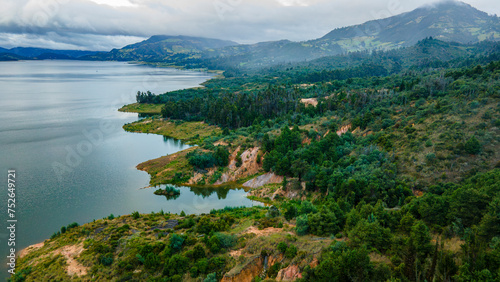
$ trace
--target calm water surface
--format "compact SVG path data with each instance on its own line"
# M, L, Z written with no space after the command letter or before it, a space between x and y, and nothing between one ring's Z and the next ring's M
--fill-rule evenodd
M149 175L134 168L138 163L190 147L181 142L156 135L128 133L122 129L122 125L138 119L137 114L121 113L116 110L124 104L135 102L135 92L149 90L156 93L195 86L210 78L209 74L158 68L117 62L43 61L25 62L0 62L0 184L1 213L0 236L0 254L5 261L7 253L7 226L7 169L16 169L16 246L18 250L31 244L43 241L62 226L76 221L81 224L113 214L118 215L129 214L133 211L144 213L154 211L200 213L227 206L253 205L243 190L219 190L201 191L183 187L180 196L174 200L154 195L152 189L140 189L148 185ZM3 263L2 276L6 271Z

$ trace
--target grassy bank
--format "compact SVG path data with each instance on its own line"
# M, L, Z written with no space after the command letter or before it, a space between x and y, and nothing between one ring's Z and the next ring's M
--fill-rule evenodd
M119 109L119 111L124 112L128 112L144 114L150 114L152 115L161 114L161 110L162 106L161 104L146 104L134 103L132 104L124 105L123 107Z
M150 133L157 134L181 140L189 144L201 144L205 138L218 135L223 131L218 127L209 125L203 122L177 122L167 121L159 119L148 118L136 122L124 125L123 127L126 131L133 132Z

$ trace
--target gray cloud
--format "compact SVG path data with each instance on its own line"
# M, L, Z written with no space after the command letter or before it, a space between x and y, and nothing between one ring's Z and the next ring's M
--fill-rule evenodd
M242 43L287 39L298 41L321 37L334 28L357 24L370 20L387 17L414 9L422 5L434 3L435 0L404 1L400 0L343 0L339 1L321 0L168 0L2 0L2 9L0 13L0 47L31 46L53 48L68 48L102 50L121 47L156 34L185 35L210 37L233 40ZM500 9L495 0L467 0L466 2L481 10L494 14L500 14Z

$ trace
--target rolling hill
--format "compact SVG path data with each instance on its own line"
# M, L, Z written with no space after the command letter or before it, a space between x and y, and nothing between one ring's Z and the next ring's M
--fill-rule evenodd
M411 46L424 39L431 37L443 41L460 43L464 44L475 43L486 40L493 41L500 41L500 18L478 10L467 4L453 0L441 2L435 5L418 8L412 11L387 18L371 21L358 25L335 29L319 39L300 42L285 41L287 40L246 45L227 47L210 52L206 52L205 57L210 59L215 66L223 62L229 63L234 67L255 67L271 65L278 63L303 61L328 56L341 54L349 52L371 50L388 50L401 47Z
M467 4L456 1L445 1L432 6L425 6L412 11L384 19L371 21L358 25L333 30L321 38L310 42L313 46L322 47L328 50L334 50L330 46L340 47L346 51L369 49L386 49L413 45L424 38L431 37L445 41L450 41L462 43L474 43L485 40L495 41L500 39L500 23L499 18L478 10Z
M430 6L421 7L409 12L382 19L369 21L362 24L335 29L318 39L300 42L286 40L263 42L252 44L241 44L231 41L199 37L160 35L153 36L146 40L107 52L99 52L43 49L37 48L26 48L0 49L0 53L4 54L2 58L9 59L27 58L32 59L72 59L159 62L191 68L225 69L232 68L257 68L290 62L303 62L323 57L359 51L387 50L411 46L424 39L432 37L441 41L468 44L484 41L500 41L500 18L478 10L467 4L453 0L449 0Z
M84 57L85 59L92 60L107 60L130 61L177 61L192 58L199 58L202 51L208 51L229 46L238 45L234 42L216 39L198 37L180 36L156 35L146 40L134 44L128 45L120 49L114 49L107 53L101 53Z
M48 59L78 59L84 56L94 54L98 52L92 51L70 50L58 50L41 48L29 47L16 47L10 49L0 48L0 61L15 60L24 60L41 59L39 60Z

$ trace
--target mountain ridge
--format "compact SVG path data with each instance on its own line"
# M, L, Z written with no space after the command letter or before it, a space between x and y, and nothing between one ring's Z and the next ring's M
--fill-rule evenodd
M175 36L167 35L155 35L143 41L128 45L120 49L114 49L107 53L102 53L86 56L85 59L90 60L94 60L143 61L176 61L199 56L203 51L237 45L238 43L231 41L210 38L186 36L180 35Z
M16 47L8 49L0 47L0 62L5 58L11 58L15 60L52 59L78 59L84 56L99 53L96 51L69 50L63 50L43 48L31 47Z
M178 35L154 35L145 40L106 52L94 52L77 57L66 52L49 52L40 58L13 52L6 52L7 49L0 49L0 53L11 53L29 58L41 59L46 58L76 58L86 60L104 60L158 62L190 68L225 68L229 67L248 68L258 68L282 63L308 61L323 57L358 51L386 50L411 46L424 39L432 37L443 41L467 44L483 41L500 41L500 18L495 15L490 15L465 3L453 0L449 0L425 6L413 10L386 18L368 21L364 23L335 29L316 39L298 42L285 40L262 42L251 44L239 44L232 41L209 38ZM7 58L17 58L11 55Z
M276 41L275 48L270 48L269 43L265 50L256 44L247 46L240 45L241 52L224 48L218 51L221 57L233 56L237 59L246 56L247 62L241 60L240 64L257 66L281 62L294 62L315 59L325 56L337 55L349 52L371 50L386 50L403 47L411 46L426 38L432 37L443 41L456 42L464 44L474 43L487 40L494 41L500 40L500 18L496 16L491 16L484 12L476 9L465 3L452 0L438 3L431 6L424 6L408 12L382 19L368 21L361 24L335 29L320 38L301 42L291 42L284 44L280 41ZM256 58L251 53L262 54ZM289 50L287 55L281 51ZM214 57L214 53L208 56Z

